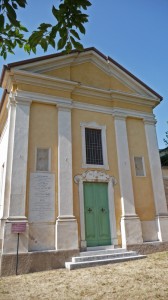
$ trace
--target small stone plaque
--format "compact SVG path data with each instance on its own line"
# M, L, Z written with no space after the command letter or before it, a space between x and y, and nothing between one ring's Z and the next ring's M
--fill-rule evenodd
M31 173L30 176L30 183L29 204L29 222L54 222L55 220L55 175L50 173L43 173L37 172L35 173Z
M24 222L18 222L16 223L12 223L12 225L11 229L12 233L24 233L26 230L26 223Z

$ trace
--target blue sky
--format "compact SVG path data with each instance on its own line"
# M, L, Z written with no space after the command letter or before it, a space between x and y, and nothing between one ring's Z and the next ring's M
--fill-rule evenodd
M168 41L168 0L94 0L89 0L94 4L89 8L88 13L90 17L89 22L86 26L86 35L80 37L84 47L89 47L93 46L106 55L111 57L131 72L164 97L162 102L154 111L158 122L156 126L159 146L161 148L165 147L163 140L165 133L168 129ZM42 22L50 22L54 24L54 18L51 12L52 5L59 6L59 0L27 0L28 4L26 9L21 9L18 13L23 24L31 30L35 29ZM12 62L36 56L34 54L30 55L23 52L23 50L17 49L15 52L15 56L9 55L6 61L0 60L0 66ZM57 51L51 48L45 54L55 53ZM38 50L37 56L44 55L44 51Z

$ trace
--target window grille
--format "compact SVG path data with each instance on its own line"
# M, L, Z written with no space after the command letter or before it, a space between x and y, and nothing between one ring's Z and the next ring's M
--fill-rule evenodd
M103 157L102 144L101 129L99 129L85 128L85 135L86 153L86 164L99 165L103 165Z

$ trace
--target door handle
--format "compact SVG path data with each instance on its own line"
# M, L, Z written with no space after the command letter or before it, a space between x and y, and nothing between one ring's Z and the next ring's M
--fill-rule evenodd
M101 208L101 212L104 213L106 210L103 208Z
M92 209L90 208L88 208L88 212L91 213L92 211Z

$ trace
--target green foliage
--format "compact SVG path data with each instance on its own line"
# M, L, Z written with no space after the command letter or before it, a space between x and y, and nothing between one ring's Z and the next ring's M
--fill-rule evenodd
M88 9L91 4L88 0L60 0L60 4L58 10L54 5L52 8L52 12L54 19L55 25L45 23L41 23L38 27L37 30L33 31L27 39L25 37L25 32L28 32L28 29L21 24L17 17L17 13L18 8L25 8L27 4L27 0L0 0L0 54L5 60L8 53L14 54L14 50L16 46L23 47L25 51L29 53L32 51L35 53L38 46L40 46L46 52L49 46L49 45L58 50L65 49L66 53L68 53L74 48L78 50L82 50L84 48L80 42L80 38L79 34L85 34L85 29L84 25L88 20L88 15L82 12Z
M164 166L168 166L168 154L166 154L160 158L161 160L161 165Z
M166 134L166 138L164 140L165 144L168 145L168 131L164 134Z
M166 137L167 138L163 139L166 145L168 145L168 131L165 132ZM168 125L168 122L167 123Z
M25 8L27 3L26 0L0 0L0 56L2 56L5 60L6 58L8 53L10 53L14 54L14 50L16 46L23 47L23 45L26 41L24 37L24 32L28 32L27 28L24 27L17 18L17 16L16 12L19 7Z

